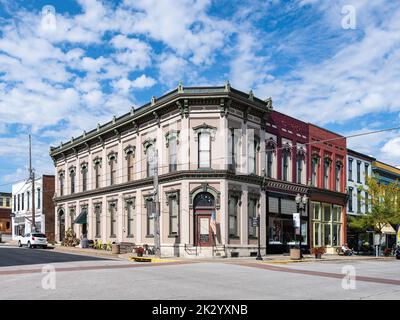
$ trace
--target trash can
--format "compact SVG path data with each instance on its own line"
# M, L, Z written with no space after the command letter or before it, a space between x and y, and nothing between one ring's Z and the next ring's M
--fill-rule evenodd
M293 260L299 260L301 257L300 253L300 249L294 248L292 249L290 249L290 259Z
M120 245L118 244L112 244L112 254L120 254Z

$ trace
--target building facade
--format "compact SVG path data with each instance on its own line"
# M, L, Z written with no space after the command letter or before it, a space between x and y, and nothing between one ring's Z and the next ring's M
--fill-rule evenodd
M266 187L267 193L267 223L268 231L267 248L268 253L278 253L289 252L290 247L294 246L299 244L299 235L295 235L295 230L293 226L293 213L297 212L297 206L295 200L296 194L304 195L308 195L307 176L308 178L307 156L308 124L278 112L274 110L271 114L269 121L267 122L266 145L266 177L268 178ZM305 250L309 249L308 242L309 237L308 226L308 205L302 213L301 220L301 237L302 249Z
M372 162L372 168L373 176L377 179L379 183L387 185L394 182L400 183L400 169L387 164L377 160ZM385 228L382 246L392 248L396 241L396 227L398 228L398 226L387 226L387 228Z
M335 253L336 248L342 245L346 240L346 226L347 222L346 213L347 196L346 187L346 138L337 134L309 123L308 165L310 192L310 243L312 247L318 247L322 246L326 247L328 253Z
M55 217L53 199L55 187L54 188L55 179L53 175L44 175L35 179L35 192L34 196L35 208L35 224L36 230L33 230L32 225L32 182L23 182L12 185L12 197L13 201L12 210L13 215L12 222L12 236L15 241L17 237L33 231L45 233L49 241L54 241L54 219Z
M264 172L266 165L266 124L272 109L271 99L264 101L254 97L253 93L243 93L227 85L219 87L184 87L180 85L173 91L157 99L153 97L151 102L120 117L114 117L112 121L57 147L52 147L50 153L54 161L56 173L56 195L54 199L56 206L56 240L62 241L68 228L72 228L78 237L86 233L89 239L116 242L129 242L137 245L154 244L155 226L154 222L155 204L155 194L158 193L160 212L160 234L162 254L168 256L178 256L226 254L252 255L257 253L258 229L253 224L254 218L260 217L260 235L263 254L266 248L266 198ZM154 175L158 175L158 188L154 187Z
M370 212L371 206L370 196L368 193L368 188L366 184L368 177L372 177L372 165L376 158L374 158L347 148L347 179L346 177L348 197L347 206L347 217L356 217ZM360 232L356 230L353 230L348 224L347 231L347 240L349 247L353 248L359 251L361 247L361 244L366 242L371 243L372 235L371 233Z
M10 193L0 192L0 234L11 234L11 195Z

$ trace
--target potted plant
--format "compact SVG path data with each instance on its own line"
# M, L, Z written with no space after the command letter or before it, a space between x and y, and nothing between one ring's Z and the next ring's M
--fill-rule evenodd
M314 254L316 259L321 259L322 255L322 254L326 253L326 248L324 247L316 247L312 248L312 254Z
M138 257L142 257L144 252L144 248L142 247L137 247L139 248L135 248L135 251Z

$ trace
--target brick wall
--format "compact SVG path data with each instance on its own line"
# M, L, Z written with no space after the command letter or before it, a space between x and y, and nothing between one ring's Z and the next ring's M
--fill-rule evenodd
M46 235L49 241L54 241L55 237L55 207L53 202L53 198L55 190L55 176L43 175L43 187L42 185L43 192L43 212L45 216L45 225Z

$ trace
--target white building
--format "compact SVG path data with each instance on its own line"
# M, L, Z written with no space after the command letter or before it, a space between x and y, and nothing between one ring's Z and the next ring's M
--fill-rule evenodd
M45 233L50 240L54 239L54 207L52 201L54 194L54 176L44 175L35 180L35 193L34 197L35 205L35 223L37 232ZM31 181L17 183L12 186L12 199L13 203L12 208L12 238L15 240L20 235L28 233L32 231L32 185Z
M367 155L348 149L347 156L347 188L348 192L347 213L347 217L361 215L371 211L370 195L368 193L368 188L366 184L366 179L372 175L372 163L376 159ZM365 234L363 236L349 227L347 231L347 235L349 246L353 248L357 248L359 240L364 240L368 242L369 236Z

